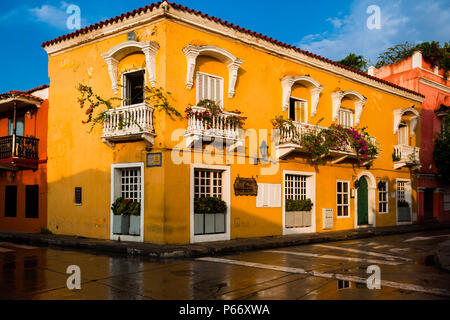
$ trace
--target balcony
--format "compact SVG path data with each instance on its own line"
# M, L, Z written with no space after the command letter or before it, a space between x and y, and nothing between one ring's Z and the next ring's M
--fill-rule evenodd
M109 146L113 148L116 143L143 140L153 146L156 135L154 131L153 122L153 114L154 108L145 103L134 105L121 107L105 111L104 125L103 132L102 141Z
M398 146L394 146L394 169L399 169L403 167L411 167L414 169L420 169L421 166L420 161L420 148L412 146L400 145L396 145Z
M190 109L192 109L192 113L188 114L188 126L185 136L186 140L186 144L188 148L192 147L196 141L207 141L220 140L220 139L226 143L230 150L233 150L244 145L244 141L242 137L240 126L236 123L229 120L234 119L242 117L238 114L229 112L222 112L216 116L212 116L211 121L207 121L195 115L199 113L206 112L207 108L195 106Z
M37 169L39 157L38 152L39 139L28 137L18 136L14 134L10 136L0 137L0 169L15 171L22 169Z
M294 152L303 153L308 153L309 151L301 145L302 138L305 134L318 133L323 130L327 129L327 128L314 125L304 124L306 123L293 122L294 128L287 126L280 131L276 148L276 154L278 159L283 158ZM349 143L345 143L338 148L330 150L330 155L332 159L332 164L336 164L348 159L357 159L357 153ZM375 143L375 138L371 136L372 143ZM370 161L365 162L361 165L367 165Z

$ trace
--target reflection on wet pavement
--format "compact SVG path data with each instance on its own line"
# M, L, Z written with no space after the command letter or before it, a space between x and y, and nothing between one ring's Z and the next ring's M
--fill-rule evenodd
M179 300L217 299L230 300L358 299L450 299L450 275L430 264L423 263L425 257L432 255L438 243L448 238L439 236L449 232L441 231L416 234L381 237L364 240L337 242L324 245L310 245L235 254L207 259L172 260L158 261L141 257L130 257L96 254L50 248L40 248L0 243L0 299L63 300L92 299L99 300L138 300L142 299ZM381 277L384 284L381 290L369 290L364 282L368 278L367 267L378 263L381 270ZM81 270L81 290L67 290L66 283L68 276L66 270L69 265L78 265ZM423 235L438 236L429 239ZM392 283L399 284L402 287L393 287Z

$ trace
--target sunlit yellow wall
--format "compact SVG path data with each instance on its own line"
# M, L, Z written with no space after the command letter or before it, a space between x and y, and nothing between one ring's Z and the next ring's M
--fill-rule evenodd
M182 114L187 106L196 104L196 81L191 91L186 88L186 58L182 51L188 44L217 46L227 50L244 61L240 69L234 98L228 99L228 70L225 64L211 57L199 56L196 70L224 77L224 110L240 109L248 118L244 129L272 129L270 120L282 113L286 119L288 114L282 111L282 88L280 79L287 75L299 76L308 74L324 87L319 102L317 115L312 119L309 113L309 123L316 124L323 118L319 125L330 126L332 114L331 92L338 90L355 90L367 98L359 127L368 127L368 131L381 145L382 151L379 158L369 170L377 180L386 179L390 181L389 192L395 192L395 178L412 179L409 169L393 170L392 153L398 137L393 132L393 109L420 106L413 101L344 79L328 73L288 61L234 41L165 20L154 25L136 30L140 41L152 40L160 45L156 60L156 83L172 94L172 103ZM89 127L81 123L86 116L77 103L77 83L84 83L92 86L97 93L106 97L114 96L106 64L101 55L126 39L126 33L93 44L89 44L49 58L49 71L51 82L50 95L48 165L49 193L49 229L57 233L109 239L110 233L110 169L112 163L145 162L145 142L117 144L113 150L101 142L102 128L97 127L89 134ZM145 241L157 243L189 243L190 236L190 165L175 165L171 159L171 149L182 144L181 138L172 142L171 135L176 129L187 130L187 120L173 120L156 111L154 120L157 136L153 152L163 152L163 168L145 168ZM346 162L336 165L311 166L304 157L298 156L280 162L278 173L268 176L261 175L261 165L254 165L253 160L245 159L246 165L231 165L231 186L237 177L256 177L259 183L283 184L283 170L316 172L316 231L322 231L322 208L333 208L336 216L336 180L348 180L352 185L359 172L367 170ZM231 238L257 237L282 234L282 208L256 208L256 197L236 197L231 187ZM145 61L143 54L133 54L120 61L119 73L132 68L143 68ZM376 226L396 225L395 199L389 198L389 214L376 216ZM355 228L355 211L356 199L351 199L351 218L335 219L335 230ZM294 85L291 95L311 102L310 91L299 85ZM83 206L74 206L74 187L83 187ZM419 145L420 124L412 141L412 145ZM354 109L354 102L343 100L343 106ZM417 195L413 189L413 212L417 211L416 206ZM378 192L376 192L376 206L378 206ZM274 156L275 149L268 152Z

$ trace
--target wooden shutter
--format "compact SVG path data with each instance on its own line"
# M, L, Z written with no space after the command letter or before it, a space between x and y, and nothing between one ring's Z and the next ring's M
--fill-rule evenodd
M25 214L26 218L38 218L39 216L39 186L37 185L28 185L30 186L26 186L26 193Z
M215 101L218 105L223 106L223 81L221 78L204 74L199 72L197 75L197 103L201 101L206 99Z
M281 185L277 184L258 184L258 194L256 200L256 207L260 208L265 207L281 207Z
M5 217L16 217L17 215L17 186L6 186L5 189Z

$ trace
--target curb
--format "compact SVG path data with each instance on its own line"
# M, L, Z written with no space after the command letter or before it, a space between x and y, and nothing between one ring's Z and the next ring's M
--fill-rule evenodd
M0 241L13 243L52 247L53 246L100 253L120 254L130 256L144 256L157 259L173 259L194 258L206 256L222 255L240 252L313 244L340 241L371 238L378 236L384 236L417 232L450 229L450 224L441 224L437 225L414 225L395 227L372 228L342 231L335 231L324 233L319 233L246 239L238 239L226 241L185 245L158 245L146 243L135 243L93 239L81 237L56 235L48 235L0 231ZM450 266L447 267L450 272Z

